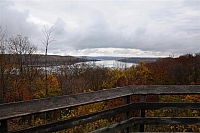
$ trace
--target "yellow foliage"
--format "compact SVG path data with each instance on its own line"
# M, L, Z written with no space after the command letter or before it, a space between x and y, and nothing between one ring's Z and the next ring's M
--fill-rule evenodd
M51 74L49 74L48 77L48 91L49 97L53 97L58 96L61 94L61 88L60 90L59 85L56 77L55 77ZM45 98L46 94L45 78L38 78L36 81L35 89L34 98Z
M89 105L80 106L76 108L72 109L67 109L65 110L69 113L66 115L62 115L62 119L65 119L73 117L82 115L91 113L99 111L106 109L106 105L105 102L97 102L99 103L87 104ZM94 122L85 124L86 125L77 126L73 128L69 129L64 132L68 133L73 133L77 132L77 133L79 132L86 133L90 131L94 130L108 124L108 120L104 119L106 120L98 120ZM88 89L88 92L92 92L92 90L90 89ZM84 92L87 92L85 89Z

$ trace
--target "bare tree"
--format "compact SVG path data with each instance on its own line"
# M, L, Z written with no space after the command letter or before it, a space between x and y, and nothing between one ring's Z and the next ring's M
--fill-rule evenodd
M48 28L45 26L42 32L43 32L44 37L42 37L44 38L40 37L40 41L45 45L45 81L46 93L46 97L48 97L48 82L47 67L47 56L48 48L49 44L53 42L54 40L55 42L55 36L53 36L53 31L55 31L55 28L51 27L52 28Z
M33 72L34 68L30 65L36 60L33 60L33 54L37 51L37 47L33 44L30 41L28 37L23 37L22 35L18 35L14 38L9 38L9 39L6 44L8 49L9 54L12 58L11 59L13 67L14 68L13 71L14 74L12 78L16 84L17 86L13 87L19 92L19 99L16 100L24 100L24 90L27 89L28 89L30 95L29 97L31 100L32 90L32 89L30 81L34 79L36 77L34 76L33 76ZM28 76L32 76L31 80L30 77ZM35 75L35 70L34 73Z
M5 75L6 70L9 70L5 67L9 64L8 63L5 53L6 53L6 47L5 43L6 37L6 31L3 31L2 27L0 25L0 80L1 92L2 94L0 100L1 100L0 104L1 102L3 103L5 102L6 86L6 80L7 82L6 77L8 75Z

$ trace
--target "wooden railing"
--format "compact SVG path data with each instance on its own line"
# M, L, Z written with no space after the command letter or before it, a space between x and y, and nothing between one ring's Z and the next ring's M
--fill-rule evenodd
M162 103L156 102L146 102L146 96L151 95L177 95L196 94L200 94L200 86L196 85L170 85L166 86L160 85L153 85L151 86L129 86L99 91L78 94L61 96L57 97L42 99L20 102L5 104L0 105L0 133L8 132L23 133L33 132L36 133L46 133L58 131L70 128L76 126L92 122L98 120L103 119L120 114L124 113L124 120L120 122L113 125L92 131L92 133L99 133L101 132L106 133L110 133L118 131L129 132L129 127L136 125L140 125L140 132L144 132L144 125L153 124L176 124L185 125L189 124L200 125L200 117L145 117L145 110L166 109L200 109L200 102L166 102ZM8 131L8 121L14 118L27 116L42 113L58 110L75 107L107 100L115 99L118 98L122 98L123 105L113 108L84 115L80 116L73 117L68 119L60 120L42 125L31 127L25 129L21 129L16 131ZM130 103L130 95L141 95L140 102ZM130 117L130 110L140 110L140 117Z

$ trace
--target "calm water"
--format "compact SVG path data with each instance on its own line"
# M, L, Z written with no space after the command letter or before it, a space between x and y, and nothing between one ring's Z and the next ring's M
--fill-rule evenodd
M93 62L95 61L89 61L85 63L90 64L92 64L90 65L94 64L101 67L105 67L118 68L128 68L132 66L133 65L138 65L134 63L127 63L114 60L103 60L101 61L97 61Z

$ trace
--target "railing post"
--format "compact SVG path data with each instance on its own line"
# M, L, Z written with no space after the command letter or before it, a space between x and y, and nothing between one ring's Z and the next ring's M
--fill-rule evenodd
M146 95L141 95L140 103L141 102L142 103L146 102ZM140 117L145 117L145 110L143 109L141 109L140 113ZM140 125L140 132L144 132L144 124L142 125Z
M130 96L126 96L122 97L122 105L129 104L130 102ZM130 111L126 111L128 112L124 113L122 117L124 117L121 119L126 120L130 118ZM121 131L123 133L130 133L129 127L126 128Z
M3 120L1 121L0 122L0 133L3 133L8 131L7 124L7 120Z

